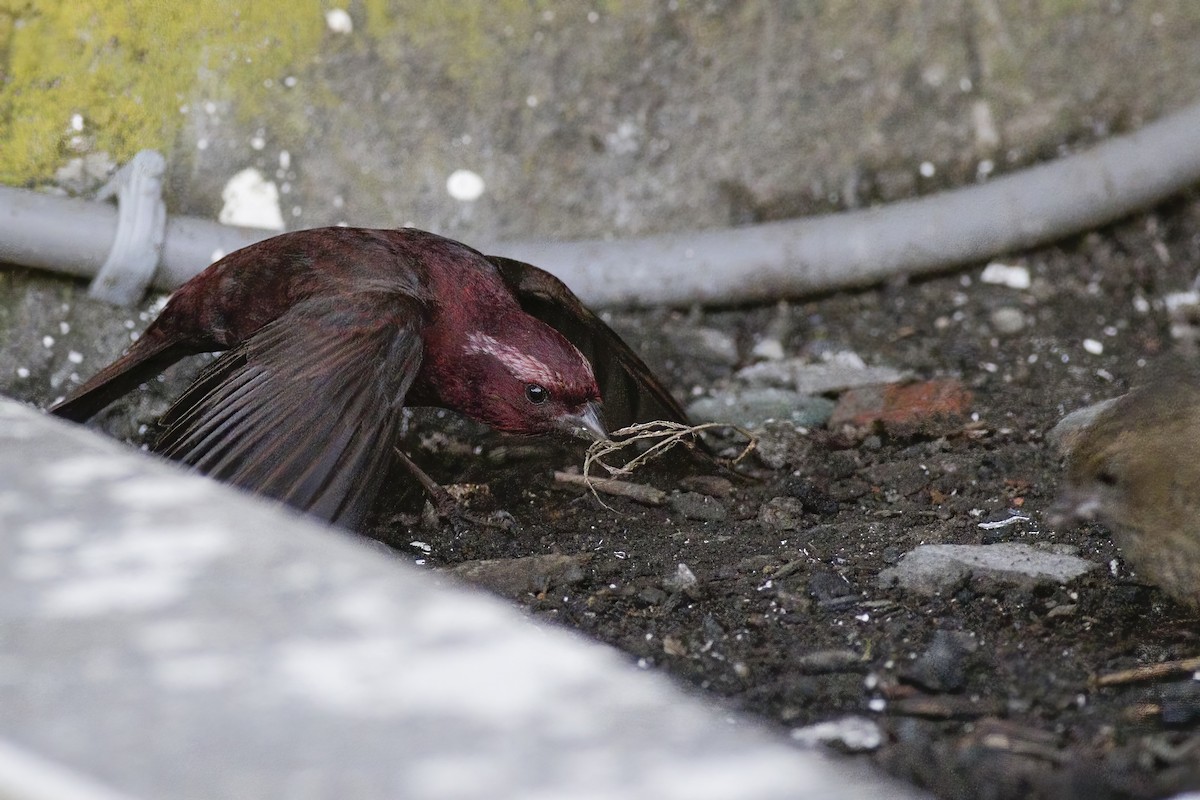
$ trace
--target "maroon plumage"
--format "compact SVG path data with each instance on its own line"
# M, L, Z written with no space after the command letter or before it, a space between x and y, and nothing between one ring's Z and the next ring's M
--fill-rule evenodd
M414 229L380 230L335 227L292 232L268 239L226 256L182 286L130 350L49 410L56 415L81 422L180 358L208 351L225 351L180 397L162 419L164 430L154 449L203 472L351 528L363 520L380 488L405 405L433 405L455 410L507 433L536 434L559 430L605 435L597 413L603 396L608 424L618 427L652 419L686 420L683 410L631 349L553 276L528 264L484 255L458 242Z

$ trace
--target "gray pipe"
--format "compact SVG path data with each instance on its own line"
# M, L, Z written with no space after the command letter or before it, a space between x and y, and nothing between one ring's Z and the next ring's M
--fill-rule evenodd
M634 306L744 303L871 284L895 275L927 273L1042 244L1104 224L1156 203L1200 181L1200 107L1198 103L1147 125L1135 133L1111 139L1087 151L974 186L871 209L732 229L684 232L624 240L547 243L502 243L480 249L534 263L555 273L592 306ZM0 187L0 261L90 277L105 261L114 238L117 211L109 205ZM173 289L210 263L215 252L228 252L273 234L267 231L229 227L201 219L174 216L168 220L161 264L154 280L158 289Z
M92 278L105 262L115 239L118 214L117 208L111 204L0 186L0 262L55 271L84 278ZM168 291L178 287L211 263L217 253L227 253L274 235L273 231L222 225L214 221L194 217L174 216L167 219L162 257L154 282L155 288Z
M874 283L895 275L928 273L1039 245L1111 222L1162 200L1200 181L1200 103L1163 118L1130 135L1114 137L1090 150L969 187L871 209L732 229L669 234L627 240L534 244L514 243L494 248L498 253L542 266L558 274L582 297L598 305L643 305L724 304L770 300Z

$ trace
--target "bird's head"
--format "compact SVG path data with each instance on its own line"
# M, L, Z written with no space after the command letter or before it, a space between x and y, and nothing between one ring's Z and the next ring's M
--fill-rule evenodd
M471 366L473 403L464 411L497 430L509 433L531 435L558 431L591 439L607 439L608 435L600 411L601 396L591 365L582 353L553 328L539 322L535 325L509 328L500 333L473 332L467 336L462 355Z

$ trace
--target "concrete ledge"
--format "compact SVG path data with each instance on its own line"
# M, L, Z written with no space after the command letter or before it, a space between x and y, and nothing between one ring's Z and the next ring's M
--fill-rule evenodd
M901 798L917 796L857 765L797 747L684 693L658 675L640 672L610 649L532 622L499 601L418 572L360 539L334 532L0 397L0 795L17 798L76 797L498 798Z

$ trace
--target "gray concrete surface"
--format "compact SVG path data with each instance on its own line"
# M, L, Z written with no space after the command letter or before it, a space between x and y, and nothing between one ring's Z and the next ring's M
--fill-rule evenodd
M914 793L853 764L804 750L682 692L602 646L528 620L506 605L448 580L419 573L362 540L320 526L0 398L0 796L19 799L140 797L428 798L837 798L916 797Z
M426 13L421 2L390 2L374 17L348 4L355 26L351 34L326 36L318 57L293 73L295 88L278 85L254 99L232 96L215 84L197 85L185 131L169 156L173 213L215 214L224 182L242 166L257 166L288 189L281 196L286 224L298 228L341 221L388 226L410 222L471 242L599 237L706 228L855 207L973 182L991 166L997 172L1052 157L1062 148L1131 128L1200 97L1200 6L1185 0L1149 2L1027 2L1023 0L875 0L868 2L642 2L557 4L479 3L475 12ZM481 174L487 187L476 202L460 202L447 195L444 181L457 168ZM203 101L216 101L216 113L203 112ZM279 173L282 150L290 165Z
M170 212L216 217L225 181L247 166L277 182L287 226L416 224L476 244L507 239L602 237L714 227L852 208L961 185L1139 125L1200 96L1200 5L1184 0L1151 3L897 0L863 3L704 3L482 4L473 13L428 13L438 2L348 3L355 32L324 35L317 53L273 77L270 89L246 98L220 70L223 43L214 39L188 93L169 102L186 120L167 149ZM0 797L430 796L469 797L904 797L903 791L844 765L816 758L687 697L595 645L532 625L496 603L414 573L367 547L51 422L0 398L0 738ZM156 298L127 313L84 298L77 283L0 269L0 394L46 403L114 357L148 321ZM110 433L133 436L181 384L175 375L102 423ZM459 168L479 172L487 188L474 202L451 198L444 183ZM96 189L103 170L59 183L75 192ZM91 126L104 112L84 102L78 110ZM0 41L15 36L12 20L0 19ZM83 136L83 145L62 157L95 156Z

